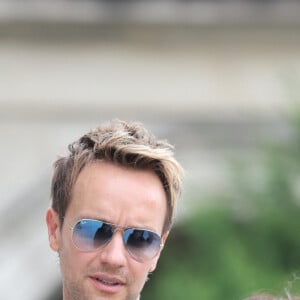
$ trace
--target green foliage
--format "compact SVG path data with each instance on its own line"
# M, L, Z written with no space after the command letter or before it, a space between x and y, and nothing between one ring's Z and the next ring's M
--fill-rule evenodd
M225 202L222 196L215 195L221 200L213 203L226 203L227 206L219 204L204 211L195 212L188 220L176 225L171 234L162 255L156 272L146 286L143 295L144 300L156 299L173 300L192 299L215 300L238 300L255 293L263 292L284 295L287 290L295 294L300 292L300 283L296 276L300 271L300 170L300 118L296 117L292 120L293 132L290 141L283 144L264 146L263 154L256 171L252 172L253 166L242 164L235 168L234 193Z

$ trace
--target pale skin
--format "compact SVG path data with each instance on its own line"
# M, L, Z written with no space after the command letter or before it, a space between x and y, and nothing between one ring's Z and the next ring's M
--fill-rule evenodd
M59 253L63 285L63 300L102 300L106 299L121 300L138 300L149 273L155 270L160 253L151 260L142 263L135 260L130 256L124 246L121 232L117 231L109 243L95 252L81 252L73 244L71 238L72 232L67 224L73 226L79 219L86 218L98 219L126 227L138 227L151 230L161 235L164 244L168 234L162 234L163 226L166 215L167 208L165 191L158 177L154 172L147 170L136 170L122 167L106 162L95 162L83 168L73 188L71 201L65 215L65 220L61 230L57 213L51 208L47 210L46 218L48 229L50 247ZM100 279L117 283L113 287L97 280Z

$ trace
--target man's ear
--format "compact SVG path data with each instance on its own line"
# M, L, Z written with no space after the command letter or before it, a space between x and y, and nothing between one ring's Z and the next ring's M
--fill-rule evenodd
M53 249L51 250L57 251L60 249L61 237L60 227L59 218L58 214L51 208L49 208L46 213L46 221L48 229L48 235L50 247Z
M158 254L154 259L149 271L149 273L153 272L156 268L158 260L160 256L161 252L162 251L166 241L169 234L169 231L167 231L167 232L163 234L162 239L161 237L162 244L161 248Z

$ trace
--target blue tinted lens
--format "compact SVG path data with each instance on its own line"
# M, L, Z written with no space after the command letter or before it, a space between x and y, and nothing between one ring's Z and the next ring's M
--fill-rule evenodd
M93 220L83 219L78 222L75 226L73 230L73 241L77 248L83 251L93 251L98 248L102 246L110 240L113 234L113 229L111 225L97 220Z
M123 236L126 247L131 256L135 259L139 261L143 261L151 259L158 254L161 246L161 239L159 235L151 231L131 228L126 230L125 231Z

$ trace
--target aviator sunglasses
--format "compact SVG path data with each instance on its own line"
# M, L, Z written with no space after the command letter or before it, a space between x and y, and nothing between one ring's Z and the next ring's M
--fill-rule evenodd
M163 245L161 238L157 233L146 229L136 228L130 228L116 225L98 220L90 219L80 219L73 227L69 226L72 231L72 240L74 244L80 251L87 252L91 252L96 251L103 246L110 242L115 232L120 230L123 234L123 241L127 251L132 258L139 262L144 262L153 258L158 254Z

